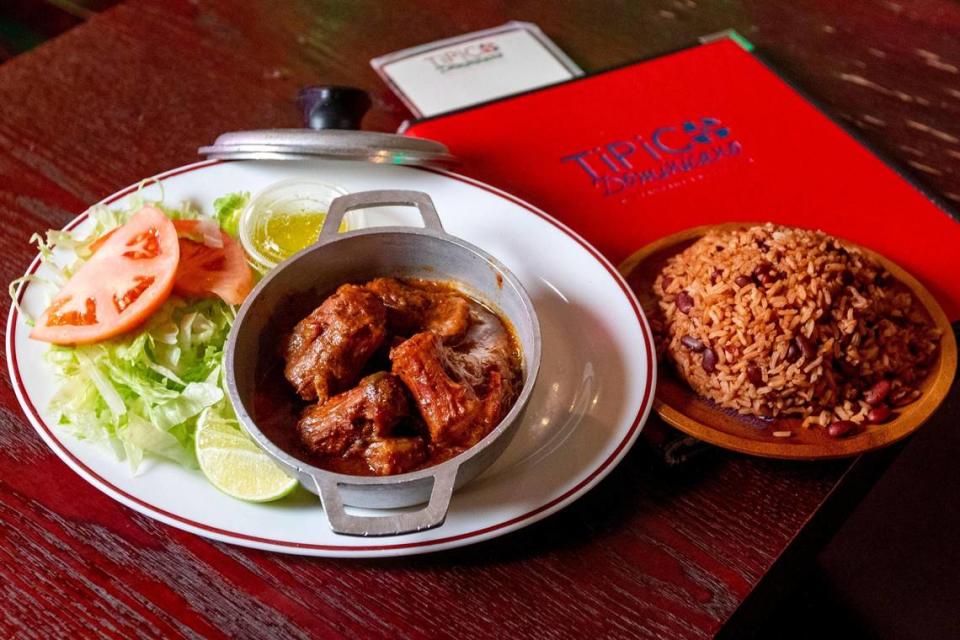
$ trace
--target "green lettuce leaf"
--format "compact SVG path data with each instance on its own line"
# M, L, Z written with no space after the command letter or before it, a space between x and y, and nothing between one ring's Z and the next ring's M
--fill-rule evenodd
M215 217L223 230L228 234L236 238L239 233L239 224L240 216L250 197L249 192L235 192L220 197L215 200L213 204Z

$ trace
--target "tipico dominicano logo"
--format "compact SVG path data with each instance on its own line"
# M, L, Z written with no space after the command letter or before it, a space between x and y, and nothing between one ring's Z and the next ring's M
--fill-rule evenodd
M660 126L644 135L637 134L630 138L612 141L596 147L579 151L562 157L561 162L575 167L606 196L621 194L627 190L650 189L679 177L694 175L705 167L742 155L742 147L729 128L714 117L699 117L674 125Z
M438 72L445 73L452 70L466 67L503 57L503 53L495 42L485 42L473 43L463 46L446 50L426 57L425 60L429 61Z

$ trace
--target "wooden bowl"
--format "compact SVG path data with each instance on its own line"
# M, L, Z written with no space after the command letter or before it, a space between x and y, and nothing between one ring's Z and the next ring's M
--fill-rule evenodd
M694 437L726 449L771 458L812 460L845 457L881 448L899 440L916 431L933 413L945 398L955 376L957 365L957 345L951 325L945 313L928 290L904 269L876 252L844 241L849 246L855 246L881 263L895 279L910 290L926 309L932 321L942 332L939 359L920 387L921 395L917 400L896 410L896 416L886 423L867 427L855 435L840 439L829 438L825 428L814 426L805 429L797 418L781 418L771 421L743 415L719 407L711 401L698 395L681 379L670 365L660 366L654 408L668 424ZM620 265L620 270L646 309L656 307L651 286L658 273L669 258L686 248L709 231L745 228L759 224L740 222L692 228L658 240L637 251ZM772 436L774 431L792 431L792 436L785 438Z

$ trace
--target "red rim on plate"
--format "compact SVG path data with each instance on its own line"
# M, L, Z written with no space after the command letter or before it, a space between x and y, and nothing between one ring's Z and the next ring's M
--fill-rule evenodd
M578 484L554 499L528 512L499 523L469 532L437 539L406 543L353 546L310 544L260 537L221 529L171 513L127 493L95 472L69 450L54 431L41 417L25 390L15 349L18 309L29 283L22 284L17 291L17 304L11 306L7 327L7 348L9 369L16 394L26 415L56 453L86 480L126 506L138 505L145 515L150 515L170 525L223 541L240 544L251 543L270 545L277 550L310 550L360 553L418 548L429 549L503 530L509 531L537 521L557 511L601 480L620 460L637 437L639 429L649 411L653 387L656 376L653 359L653 342L638 301L618 271L593 247L568 227L542 211L518 198L486 184L445 170L421 167L412 167L463 182L482 189L517 205L550 223L579 244L606 269L628 300L641 328L645 344L648 375L638 413L624 436L607 458ZM156 182L199 169L232 161L213 160L200 162L159 174L150 180ZM99 203L108 205L137 190L140 185L132 185ZM66 226L64 230L71 230L88 218L83 213ZM37 255L25 274L33 275L41 264Z

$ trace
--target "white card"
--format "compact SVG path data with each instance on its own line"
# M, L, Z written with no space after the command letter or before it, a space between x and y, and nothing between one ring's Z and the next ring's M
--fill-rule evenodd
M427 117L573 78L583 73L535 24L519 22L511 22L502 26L420 46L375 58L370 63L417 117Z

